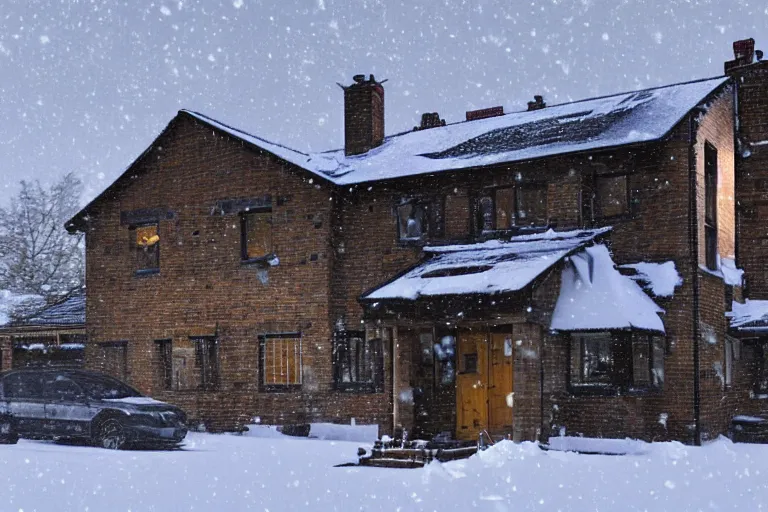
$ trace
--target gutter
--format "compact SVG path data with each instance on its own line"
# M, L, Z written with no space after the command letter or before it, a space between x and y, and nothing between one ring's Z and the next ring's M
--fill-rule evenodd
M689 210L688 214L689 234L689 247L691 258L693 297L693 395L694 446L701 446L701 419L700 374L700 327L699 323L700 311L700 296L699 267L698 263L699 251L698 228L697 193L696 153L695 146L696 122L695 115L692 111L689 115Z

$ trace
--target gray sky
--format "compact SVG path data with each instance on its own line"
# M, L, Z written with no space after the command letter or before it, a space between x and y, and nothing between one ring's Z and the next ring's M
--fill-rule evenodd
M386 79L386 132L390 134L413 128L423 111L437 111L449 122L461 120L466 110L503 104L506 111L519 110L536 93L552 103L722 74L722 62L731 58L731 41L752 36L759 44L768 24L768 1L734 0L527 0L438 1L434 0L184 0L62 1L3 0L0 12L0 176L6 201L20 179L52 180L73 169L86 182L86 201L107 186L153 139L181 107L194 109L263 137L303 150L331 149L343 145L342 94L335 82L349 83L354 73L374 73L378 79Z

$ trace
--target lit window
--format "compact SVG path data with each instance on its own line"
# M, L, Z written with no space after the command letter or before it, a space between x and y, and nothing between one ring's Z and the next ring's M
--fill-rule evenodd
M157 223L134 227L134 241L137 258L137 272L155 272L159 270L160 237Z
M272 241L272 214L271 209L267 211L262 211L246 212L241 215L241 259L245 261L258 259L266 257L272 254L273 250Z
M282 388L297 387L302 384L302 368L301 337L300 333L289 333L287 334L269 334L259 337L261 356L260 360L261 380L261 387L266 390L278 390Z

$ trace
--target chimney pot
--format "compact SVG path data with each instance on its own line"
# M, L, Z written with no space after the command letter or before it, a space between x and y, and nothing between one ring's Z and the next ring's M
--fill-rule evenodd
M424 113L422 114L420 126L414 127L414 131L422 130L436 127L445 126L446 124L445 120L440 118L439 113L435 112L430 113Z
M466 120L471 121L504 115L503 106L497 106L488 108L471 111L466 111Z
M755 42L753 38L746 39L733 42L734 59L730 61L726 61L724 67L726 74L736 68L747 65L752 64L755 56ZM757 58L760 60L761 56Z
M546 103L543 100L543 95L534 95L534 101L529 101L527 104L528 108L526 110L531 111L542 109L546 107Z

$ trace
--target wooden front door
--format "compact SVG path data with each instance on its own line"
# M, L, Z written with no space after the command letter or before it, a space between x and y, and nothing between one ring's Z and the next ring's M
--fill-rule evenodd
M481 431L486 430L493 435L504 435L512 432L512 411L510 399L513 388L513 344L511 334L490 334L486 331L467 331L459 331L456 358L458 372L456 377L457 417L456 439L476 439Z

